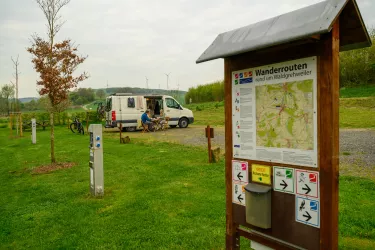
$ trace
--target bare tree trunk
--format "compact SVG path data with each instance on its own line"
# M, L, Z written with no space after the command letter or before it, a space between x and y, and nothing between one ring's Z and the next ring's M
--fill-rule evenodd
M9 97L7 100L7 108L8 116L10 116L10 110Z
M56 163L54 147L54 113L52 112L50 112L50 118L51 134L50 138L51 146L51 163Z
M17 60L14 60L11 56L12 63L13 61L14 66L16 73L15 71L14 77L16 78L16 82L14 84L11 80L11 82L15 87L16 92L15 109L16 112L19 112L18 94L18 78L20 73L18 71L19 61L18 63L19 54L17 57Z

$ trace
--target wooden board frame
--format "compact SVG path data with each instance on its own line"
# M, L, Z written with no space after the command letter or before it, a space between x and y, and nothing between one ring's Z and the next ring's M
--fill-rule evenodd
M225 121L226 199L226 249L240 249L240 235L275 249L295 249L299 248L313 249L338 249L338 206L339 128L339 24L339 18L334 23L331 33L321 35L320 40L306 42L301 44L296 42L263 50L256 51L225 58L224 63L225 99ZM318 155L318 168L298 167L286 164L271 164L267 162L246 160L249 164L249 180L251 180L251 164L256 163L266 165L273 165L317 171L320 173L320 229L304 226L302 231L293 228L300 226L291 222L290 218L285 219L272 209L272 217L289 224L290 232L276 232L277 228L261 230L248 225L244 219L245 207L237 205L232 203L232 162L233 158L232 137L232 71L303 58L317 55L317 93ZM290 195L272 191L273 204L283 202L283 206L294 206L294 200L289 202L285 195Z

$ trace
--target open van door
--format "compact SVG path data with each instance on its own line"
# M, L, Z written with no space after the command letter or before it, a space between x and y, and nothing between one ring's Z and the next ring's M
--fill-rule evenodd
M180 106L173 98L169 97L165 97L164 108L166 117L170 117L169 125L173 126L177 126L181 115L181 108Z

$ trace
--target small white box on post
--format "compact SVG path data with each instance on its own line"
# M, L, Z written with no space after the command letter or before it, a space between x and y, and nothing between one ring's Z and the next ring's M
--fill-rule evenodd
M32 119L31 120L32 134L31 133L32 140L32 144L36 144L36 119L34 118Z
M90 124L89 128L90 142L90 159L89 163L90 173L90 190L92 195L97 196L104 196L104 186L103 163L103 151L102 128L102 124Z

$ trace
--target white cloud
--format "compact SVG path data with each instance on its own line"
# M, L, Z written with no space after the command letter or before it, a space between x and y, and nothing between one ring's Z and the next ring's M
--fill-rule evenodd
M83 87L90 87L97 88L106 86L107 80L110 86L145 86L145 76L149 77L149 86L153 88L166 87L166 72L172 72L170 78L171 86L176 88L178 83L181 89L187 90L191 86L204 83L223 78L223 59L196 65L195 61L214 39L220 33L266 19L280 14L316 3L321 0L252 0L165 0L161 1L141 0L73 0L62 10L61 15L66 22L58 36L58 40L70 38L79 45L80 53L90 55L85 63L79 68L78 73L84 70L89 72L92 77L79 85ZM10 57L20 54L20 96L37 96L35 83L38 76L32 67L30 55L26 52L25 48L30 45L29 41L30 35L36 32L44 37L46 32L44 16L34 1L26 0L0 0L0 85L9 82L12 78L13 69ZM363 18L368 25L375 25L374 15L375 3L369 0L358 0L358 4L363 14Z

